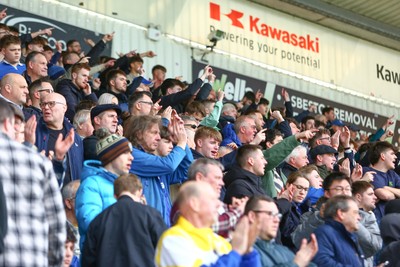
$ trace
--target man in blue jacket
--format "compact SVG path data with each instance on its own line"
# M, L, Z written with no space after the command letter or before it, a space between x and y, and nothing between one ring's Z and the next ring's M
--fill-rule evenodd
M47 156L51 156L53 159L53 167L56 167L54 160L58 162L57 166L61 164L64 165L65 177L59 180L59 185L66 184L73 180L80 179L83 161L83 146L81 138L74 131L73 126L64 116L67 109L66 99L61 95L57 93L51 93L45 96L44 96L39 105L42 110L43 116L39 119L36 130L36 140L35 144L39 151L45 151ZM59 143L61 138L63 139L70 135L74 135L74 142L71 147L67 146L66 145L64 153L55 153L56 151L60 151L58 146L56 149L56 144Z
M193 160L192 154L187 144L187 135L181 120L177 115L172 119L170 125L172 129L171 134L175 138L174 142L175 146L169 154L163 157L154 155L154 151L157 149L160 138L160 119L154 116L146 115L132 117L127 123L125 129L125 135L133 145L133 150L132 155L135 160L135 164L132 164L129 172L137 175L140 179L143 185L143 192L146 198L148 205L158 210L162 215L167 226L170 224L170 213L172 206L169 188L170 184L176 184L184 182L187 178L188 169Z
M328 267L332 266L364 266L364 256L356 236L354 232L358 230L360 218L358 206L356 202L352 197L344 195L338 195L328 200L325 206L324 212L325 224L316 229L314 232L317 238L319 249L313 261L315 263L319 266L324 266Z

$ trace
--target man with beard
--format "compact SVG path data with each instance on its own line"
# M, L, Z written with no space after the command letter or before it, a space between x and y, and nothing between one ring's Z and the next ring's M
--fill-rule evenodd
M107 82L108 88L107 92L110 93L115 96L118 100L118 104L123 112L128 112L128 98L126 94L127 86L127 80L126 75L123 71L119 70L112 70L108 72L107 77Z
M79 102L83 100L91 100L97 103L97 97L92 91L91 87L88 82L89 80L89 76L90 66L84 63L79 63L72 66L71 73L71 79L65 79L59 82L56 88L56 92L64 96L66 100L67 106L67 110L65 114L69 121L73 121L75 113L75 109Z

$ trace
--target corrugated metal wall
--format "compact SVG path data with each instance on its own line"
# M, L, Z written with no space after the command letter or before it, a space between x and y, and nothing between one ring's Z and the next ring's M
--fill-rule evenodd
M146 36L146 29L126 22L90 12L55 1L32 0L28 1L22 0L17 1L13 0L4 0L3 4L55 20L102 33L115 32L115 37L113 41L113 57L118 52L127 52L135 49L139 52L150 50L155 51L158 55L157 57L150 59L145 58L145 68L149 76L152 65L161 64L167 67L168 70L167 77L183 76L185 80L191 81L191 63L192 57L199 61L203 53L197 48L192 50L190 45L177 42L163 35L159 42L150 41ZM259 79L262 79L272 83L304 92L321 98L328 99L350 106L385 116L395 115L396 119L400 117L399 109L393 107L387 106L378 101L372 101L368 99L355 96L348 92L341 92L337 90L331 89L290 76L285 74L259 67L239 59L230 56L214 53L210 53L206 57L210 64L225 69L236 72ZM160 10L163 6L161 3L159 7L152 6L153 10ZM174 8L175 1L171 1L169 8ZM179 4L180 0L175 3Z

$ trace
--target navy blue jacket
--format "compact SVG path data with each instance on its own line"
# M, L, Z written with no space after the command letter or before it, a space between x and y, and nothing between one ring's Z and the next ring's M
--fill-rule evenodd
M190 100L192 96L194 96L199 88L200 90L197 95L196 100L202 101L207 98L212 88L210 84L206 82L202 87L203 81L198 77L193 83L188 86L188 88L179 92L161 97L160 105L164 107L170 106L177 111L178 114L183 113L186 106L186 102Z
M291 237L291 233L294 232L297 227L300 223L300 219L301 215L300 211L295 202L290 202L284 198L280 198L275 201L280 213L282 214L282 218L280 223L280 227L281 239L283 245L284 245L293 251L296 251L296 248L293 242Z
M63 80L62 80L58 83L56 88L56 92L59 93L65 97L67 105L67 110L65 114L65 117L69 119L70 122L72 122L75 114L75 109L79 102L85 99L86 100L91 100L95 102L97 102L97 97L93 92L89 95L85 95L83 91L76 86L70 79L65 79Z
M246 197L244 196L250 197L254 196L267 195L262 187L262 182L260 177L255 174L248 171L242 168L237 165L235 165L225 174L223 179L227 190L224 198L224 202L231 205L232 197L241 198Z
M90 224L88 229L85 243L84 252L81 258L82 262L82 266L149 266L154 266L155 249L158 241L161 235L167 228L163 221L159 212L153 208L133 201L129 196L121 196L117 202L100 213Z
M344 266L353 267L364 266L363 256L364 256L358 244L358 241L356 235L347 231L342 223L329 219L324 224L317 228L314 232L317 238L319 250L313 260L318 266L331 267L339 267Z
M69 182L71 180L76 180L80 179L83 165L83 146L82 141L78 134L75 132L74 144L70 148L67 153L67 164L69 168L69 173L66 173L65 178L66 176L66 182ZM44 118L40 118L36 130L36 140L35 144L38 149L38 151L47 150L49 135L49 131L43 119ZM71 128L73 128L72 124L65 118L63 125L65 132L69 132ZM63 184L63 182L59 180L59 184ZM54 148L49 149L54 151Z

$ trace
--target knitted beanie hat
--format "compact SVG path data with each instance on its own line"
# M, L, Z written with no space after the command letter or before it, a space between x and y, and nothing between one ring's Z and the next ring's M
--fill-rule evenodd
M128 152L132 152L132 146L130 142L124 137L114 134L112 134L98 141L96 147L96 151L99 158L103 165L104 166L108 164L122 154Z

